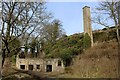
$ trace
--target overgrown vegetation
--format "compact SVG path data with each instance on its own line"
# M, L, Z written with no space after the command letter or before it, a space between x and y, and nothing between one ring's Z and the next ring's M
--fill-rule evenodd
M86 34L80 33L78 34L74 34L69 36L65 35L64 34L61 38L57 39L54 38L54 41L51 43L52 34L51 37L51 38L46 41L42 41L40 44L38 40L36 40L33 38L31 42L28 46L24 46L27 48L25 48L25 52L28 52L28 48L30 48L30 54L24 54L28 56L26 57L37 57L35 58L42 56L42 53L40 52L44 52L45 53L45 57L48 58L60 58L64 61L64 65L67 66L71 65L71 62L74 57L78 55L83 53L84 49L87 49L91 47L91 41L89 36L86 32ZM114 39L116 39L116 35L115 28L109 28L111 29L106 29L95 31L93 33L94 43L99 43L107 41Z
M70 72L74 72L72 73L66 73L65 78L67 74L70 77L75 77L79 78L77 77L84 78L117 78L118 76L117 72L118 74L118 45L115 39L115 42L114 40L110 40L112 41L101 42L91 48L88 49L84 52L85 53L78 56L75 59L74 57L73 64L74 65L70 66L70 69L72 70L66 69L70 71Z
M77 34L74 34L69 36L65 35L64 35L60 38L56 40L56 39L53 40L54 44L50 42L52 41L50 40L46 41L42 41L40 44L39 41L34 39L34 37L31 42L31 43L28 44L30 45L25 46L25 54L27 57L37 57L35 58L42 56L41 52L44 52L45 53L45 57L48 58L60 58L64 61L64 65L67 66L71 65L72 60L74 57L83 53L84 49L86 49L90 48L91 44L91 41L89 36L86 32L86 34L81 33ZM99 43L107 41L114 39L116 39L116 35L115 28L109 28L111 29L106 29L95 31L93 33L94 43L97 43L95 42ZM27 53L29 48L30 48L30 54L26 54ZM40 46L41 44L41 48Z
M84 47L85 49L91 47L91 41L90 36L86 33L84 36Z
M63 37L56 41L56 44L52 45L49 43L45 44L44 47L44 51L46 54L47 59L48 57L50 58L54 58L58 57L62 58L62 59L64 62L65 66L69 66L71 63L73 57L75 57L75 56L80 54L83 53L84 48L85 49L87 49L91 47L91 41L89 35L86 33L84 36L81 32L80 34L76 34L69 36L67 36ZM114 28L109 28L111 29L101 30L96 32L96 31L93 32L94 42L95 44L96 42L99 43L109 41L115 39L116 39L116 33Z
M93 37L94 43L96 42L100 42L98 43L108 41L113 39L117 39L115 27L111 27L113 28L107 28L109 29L104 28L104 29L100 31L96 31L93 33ZM105 31L105 29L106 29L106 30Z
M16 55L13 55L12 58L12 63L15 64L16 62Z
M12 57L12 62L15 63L15 55L19 53L21 45L25 47L25 52L21 52L21 57L24 57L25 59L25 56L32 57L39 57L38 53L43 53L44 51L46 59L47 58L60 58L64 61L64 65L67 66L69 66L74 56L81 54L84 50L86 50L91 47L91 43L89 35L87 34L84 35L80 33L81 34L76 34L69 36L65 35L64 31L61 26L61 22L58 20L53 19L53 16L47 11L46 10L45 2L41 2L37 3L35 2L29 3L7 2L3 2L2 5L3 6L2 9L2 22L3 20L1 31L3 44L2 42L1 62L2 60L1 69L3 67L6 55L7 57ZM93 33L93 37L94 43L98 43L105 42L115 39L117 39L120 44L120 40L118 26L117 28L118 22L116 2L108 3L110 2L102 2L100 8L96 8L98 9L98 11L106 12L104 13L108 12L108 14L107 14L109 18L113 19L116 29L109 29L105 28L101 31L98 31ZM101 15L97 14L100 15L95 19L93 20L97 21L98 19L98 22L95 22L107 27L109 26L103 23L101 23L101 19L103 20L105 19L102 19ZM30 52L29 56L27 55L29 49L30 51ZM107 51L105 52L105 51L102 53L108 53ZM96 72L96 70L99 68L94 68ZM107 17L105 20L107 21ZM102 46L104 50L104 48L106 48ZM87 53L84 52L86 55ZM93 56L96 57L96 55ZM114 9L115 7L115 11Z
M46 53L46 57L50 57L53 58L57 57L62 58L62 59L64 62L65 66L71 65L70 64L73 56L74 58L74 56L79 54L82 53L83 49L83 35L79 34L74 34L74 35L63 37L58 40L57 40L56 44L52 45L49 43L44 45L44 52Z

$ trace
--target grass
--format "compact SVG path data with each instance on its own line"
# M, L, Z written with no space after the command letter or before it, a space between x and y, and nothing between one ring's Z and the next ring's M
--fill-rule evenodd
M2 80L16 80L20 74L25 76L26 77L22 78L22 80L26 80L27 79L32 80L40 78L52 77L65 78L117 78L118 76L118 53L117 55L118 51L118 47L116 46L118 46L116 41L106 41L108 42L99 43L91 48L88 49L83 53L79 55L75 58L73 60L73 65L69 66L70 67L65 68L65 72L60 74L56 73L43 73L33 72L35 73L28 72L24 72L16 70L11 67L14 67L15 69L15 65L11 64L11 62L9 62L9 59L6 59L3 72L4 79Z
M70 69L70 72L68 71L70 73L64 73L66 74L62 75L62 77L77 78L75 77L80 78L117 78L118 76L118 53L117 55L118 51L118 47L116 46L118 46L116 41L109 41L107 42L99 43L95 46L91 48L86 50L83 54L80 55L75 58L74 57L73 64L73 65L69 67ZM68 70L69 70L69 69L66 69Z

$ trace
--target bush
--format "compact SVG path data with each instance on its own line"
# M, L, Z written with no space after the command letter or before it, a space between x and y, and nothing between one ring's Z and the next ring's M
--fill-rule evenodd
M72 58L72 51L69 49L64 49L59 53L61 54L60 57L62 59L65 66L69 66L71 64Z
M91 47L91 40L90 36L86 33L84 36L84 49Z
M13 55L12 58L12 63L16 63L16 55Z

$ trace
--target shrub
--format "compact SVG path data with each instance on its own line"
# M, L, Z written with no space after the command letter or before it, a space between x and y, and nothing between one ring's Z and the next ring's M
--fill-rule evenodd
M89 48L91 45L91 40L90 36L86 33L84 36L84 42L83 40L84 44L84 49Z
M16 63L16 55L13 55L12 58L12 63Z
M60 53L60 58L62 59L65 66L69 66L71 64L72 58L72 51L69 49L63 49Z

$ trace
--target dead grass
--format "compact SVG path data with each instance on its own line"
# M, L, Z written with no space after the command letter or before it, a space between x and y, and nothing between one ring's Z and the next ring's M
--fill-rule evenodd
M95 46L91 48L86 50L83 54L79 55L75 58L73 60L73 65L69 67L66 68L66 72L64 73L59 74L57 73L48 73L46 74L47 73L42 74L44 73L37 73L39 74L35 73L35 74L45 77L51 77L68 78L114 78L118 77L118 53L117 55L118 51L117 42L113 41L108 41L110 42L99 43ZM10 64L12 63L8 63L10 62L9 59L6 59L5 66L4 65L3 75L6 76L8 75L16 72L15 70L11 68L11 67L15 66Z
M67 73L61 76L66 77L67 75L67 77L88 78L117 78L118 76L118 47L117 42L113 41L109 41L109 42L100 43L93 47L85 51L86 52L78 56L73 61L73 65L70 67L72 71L72 75L71 73Z

